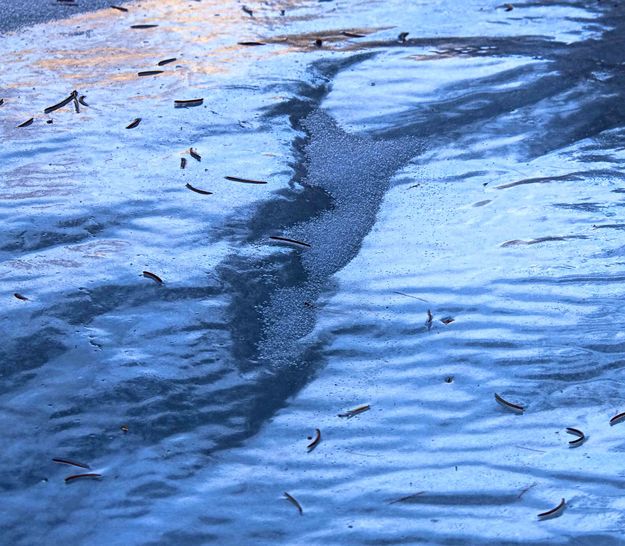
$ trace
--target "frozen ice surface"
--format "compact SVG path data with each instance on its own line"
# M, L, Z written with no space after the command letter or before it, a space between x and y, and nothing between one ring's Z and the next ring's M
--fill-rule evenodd
M609 422L623 407L624 334L623 89L625 7L605 2L519 2L508 12L500 2L292 1L244 4L235 2L150 0L127 3L128 13L107 8L1 35L3 69L0 87L0 270L1 286L0 417L4 451L0 474L1 544L619 544L623 542L624 425ZM64 483L64 478L84 470L51 462L56 456L87 463L102 479ZM88 105L42 113L76 89ZM523 416L508 412L494 401L494 393L526 408ZM563 515L544 522L536 517L566 498ZM586 443L570 449L567 426L582 429ZM205 99L199 108L174 108L174 99ZM336 416L366 403L371 409L350 419ZM302 505L303 515L283 496L286 490ZM316 428L322 442L307 452ZM205 196L188 190L186 184L214 193ZM137 72L160 69L156 76L138 77ZM251 185L224 177L267 181ZM141 276L152 271L163 283ZM33 116L32 126L15 127Z

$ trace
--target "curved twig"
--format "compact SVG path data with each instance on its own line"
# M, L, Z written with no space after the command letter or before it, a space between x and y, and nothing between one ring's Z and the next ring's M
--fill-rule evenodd
M616 415L610 419L610 425L612 426L621 422L624 420L625 420L625 412L623 412Z
M89 473L87 474L82 474L72 475L65 478L65 483L69 483L75 480L82 479L99 479L103 476L101 474Z
M584 433L577 429L568 427L570 428L566 428L566 432L572 435L577 436L577 439L569 442L569 446L572 448L581 446L585 442L586 438Z
M186 186L188 189L199 194L206 195L211 195L214 193L212 192L193 187L191 184L187 183Z
M143 271L142 273L144 277L148 278L158 283L159 284L163 284L163 280L158 276L148 271Z
M284 494L285 498L295 506L298 510L301 516L302 514L303 516L303 509L299 502L291 495L287 492L284 492Z
M319 428L315 429L316 433L316 435L314 439L307 447L309 453L313 450L314 450L316 446L320 443L321 439L321 433Z
M542 520L551 519L560 516L563 512L566 506L566 502L564 498L562 498L561 502L554 508L545 512L538 514L538 518Z
M509 402L504 399L499 395L495 392L495 398L498 403L503 407L515 413L519 414L523 414L525 410L523 406Z
M53 458L52 461L56 463L69 465L78 467L86 469L90 469L90 466L86 464L71 460L67 459L59 458Z

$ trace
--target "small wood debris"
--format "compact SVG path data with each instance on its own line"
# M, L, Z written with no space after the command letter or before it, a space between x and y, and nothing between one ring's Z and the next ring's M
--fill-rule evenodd
M84 474L72 475L65 478L65 483L69 483L76 480L83 479L98 479L102 478L102 474L89 473L88 474Z
M175 108L185 108L201 106L203 103L204 99L202 98L197 98L199 99L179 100L174 100L174 104Z
M204 195L211 195L214 193L209 191L208 191L197 188L188 183L187 182L186 187L186 188L196 193Z
M308 443L307 448L309 453L315 449L320 442L321 440L321 434L320 429L315 429L316 433L314 440L309 444Z
M148 271L143 271L142 274L145 277L150 279L154 281L158 284L161 285L163 284L163 280L158 276Z
M74 466L86 469L90 469L90 465L67 459L59 458L53 458L52 461L59 464L62 464Z
M616 415L610 419L610 425L612 426L621 422L625 420L625 412L623 412Z
M564 511L566 507L566 502L564 498L562 498L561 502L554 508L545 512L541 513L536 516L541 520L552 519L560 516Z
M300 503L291 495L287 492L284 492L284 494L285 498L295 506L301 515L303 515L303 509Z
M525 409L523 406L511 403L502 398L502 397L495 392L495 400L503 407L515 413L519 414L523 414Z
M301 246L309 248L312 246L308 243L288 238L279 236L270 236L269 238L274 241L297 245L297 246Z
M224 177L226 180L233 181L242 183L255 184L267 184L267 182L265 181L250 179L241 178L232 176L226 176Z
M577 437L575 440L569 441L569 447L573 448L581 446L585 442L586 438L584 433L578 429L573 428L569 427L570 428L566 428L566 432Z
M344 418L348 418L349 419L353 417L369 410L370 410L370 405L364 405L342 413L338 414L338 417Z

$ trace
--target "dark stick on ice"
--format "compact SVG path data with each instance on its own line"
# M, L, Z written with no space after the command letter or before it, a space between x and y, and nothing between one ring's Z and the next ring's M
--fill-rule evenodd
M56 463L74 466L86 469L90 469L90 466L86 464L71 460L67 459L59 458L53 458L52 461Z
M17 299L24 301L29 301L29 298L26 297L19 293L14 293L14 297Z
M545 512L538 514L538 518L542 520L551 519L560 516L563 512L566 506L564 497L559 504L554 508Z
M367 411L370 410L370 405L364 405L356 408L343 413L338 414L338 417L345 418L351 418L359 414Z
M267 184L267 182L265 181L249 179L242 178L231 176L225 176L226 180L244 183L253 184Z
M26 121L18 125L17 124L17 128L21 128L26 127L32 124L34 120L34 118L31 118Z
M428 331L431 329L432 324L433 320L433 316L430 309L428 309L427 312L428 318L427 316L426 324Z
M163 73L163 71L161 70L150 70L148 71L144 71L138 72L138 76L140 77L157 75Z
M181 169L185 169L187 163L187 159L183 157L182 157L180 161L180 167Z
M201 162L201 156L192 148L190 148L189 151L190 154L192 158L193 158L199 162Z
M295 506L298 510L301 516L302 514L303 516L303 511L302 507L298 501L291 495L287 492L284 492L284 494L285 498Z
M178 100L174 100L174 104L176 108L180 108L193 107L199 106L203 104L203 98L198 98L200 99Z
M131 27L129 28L136 29L146 29L158 27L158 24L139 24L135 25L131 25Z
M44 109L44 113L47 114L51 113L65 106L71 102L75 97L75 92L72 92L71 94L60 102L52 106L48 107Z
M612 426L621 422L624 420L625 420L625 412L623 412L616 415L610 419L610 425Z
M253 41L241 41L243 42L238 42L238 45L247 46L262 46L267 45L263 42Z
M88 474L84 474L72 475L65 478L65 483L69 483L76 480L83 479L99 479L103 476L101 474L89 473Z
M131 129L136 128L139 124L141 122L142 118L136 118L125 128L127 129Z
M276 241L288 243L302 246L310 248L312 246L311 245L305 242L300 241L288 238L277 236L270 236L269 238Z
M342 34L347 37L354 38L362 38L366 36L365 34L361 34L347 31L343 31Z
M253 10L250 8L244 5L243 7L242 5L242 10L246 13L251 17L253 17Z
M398 35L398 39L401 43L405 43L406 41L406 39L409 34L409 32L402 32Z
M499 395L495 392L495 400L503 407L515 413L520 414L524 414L524 407L520 405L514 404L505 400Z
M161 278L153 273L152 273L148 271L143 271L142 274L145 277L150 279L154 281L158 284L163 284L163 282Z
M569 442L569 446L573 448L581 445L585 442L586 438L583 432L578 429L572 428L568 427L570 428L566 428L566 432L577 437L578 438Z
M85 100L85 96L83 95L81 96L80 96L78 100L80 104L81 104L86 107L89 107Z
M128 12L128 9L126 8L114 5L109 6L113 9L124 12Z
M176 58L167 58L169 59L165 59L158 62L158 66L163 66L176 61L178 59Z
M309 453L313 450L314 450L316 446L320 443L321 439L321 434L320 429L315 429L316 431L316 435L314 439L307 447Z
M188 189L196 193L204 195L211 195L214 193L212 192L193 187L191 184L187 183L186 186Z

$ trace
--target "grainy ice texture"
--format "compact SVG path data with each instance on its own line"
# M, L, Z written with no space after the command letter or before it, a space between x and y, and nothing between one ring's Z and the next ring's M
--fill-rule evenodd
M623 212L625 7L609 2L518 2L509 10L492 0L412 2L393 0L246 2L147 0L123 4L128 12L106 8L1 35L0 123L0 332L0 428L4 442L0 477L0 543L15 544L250 544L365 545L402 544L622 544L625 424L609 420L623 410L625 241ZM77 460L100 478L63 480L79 470L51 459ZM567 426L583 431L587 441L571 449ZM76 90L81 102L43 114ZM542 522L537 516L558 506L567 501L559 516ZM525 409L521 415L497 403L494 394ZM200 106L176 109L175 102L203 98ZM371 408L352 417L338 417L365 404ZM308 451L319 429L321 441Z
M0 0L0 32L12 31L20 28L27 33L26 26L44 22L55 19L63 19L85 11L93 11L108 8L112 6L123 7L128 0L6 0Z

